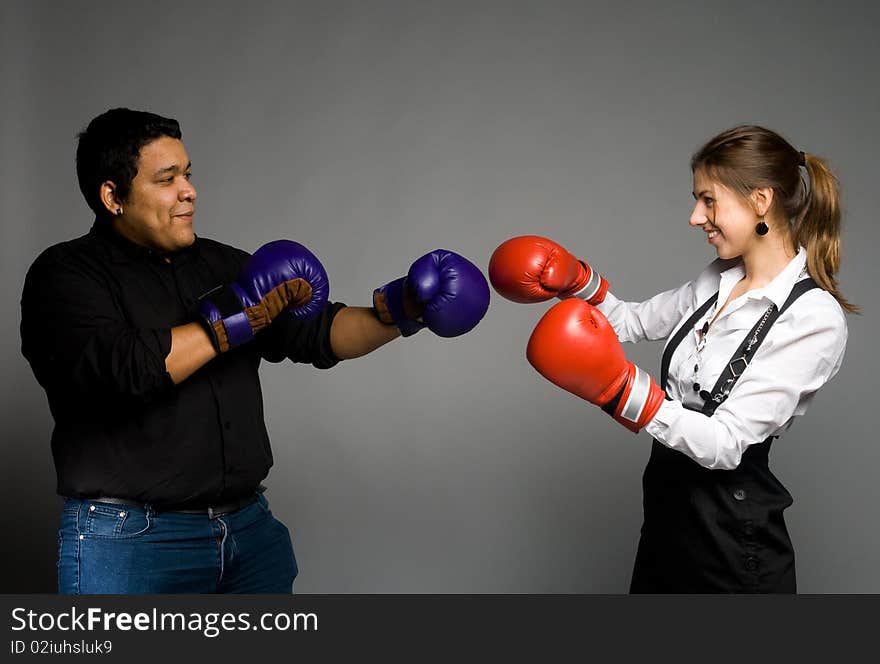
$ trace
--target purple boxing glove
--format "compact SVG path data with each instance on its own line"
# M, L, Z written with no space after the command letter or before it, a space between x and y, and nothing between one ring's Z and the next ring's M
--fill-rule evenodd
M373 294L374 312L383 323L396 325L404 336L409 336L426 327L439 336L454 337L470 331L484 316L488 308L490 296L488 282L480 270L472 263L463 257L450 251L437 249L419 258L411 266L407 275L376 289Z
M261 330L266 327L285 309L297 319L308 319L321 311L326 304L329 293L329 282L326 272L318 259L301 244L287 240L276 240L260 247L245 263L235 283L216 288L201 298L199 310L217 352L224 352L249 341Z

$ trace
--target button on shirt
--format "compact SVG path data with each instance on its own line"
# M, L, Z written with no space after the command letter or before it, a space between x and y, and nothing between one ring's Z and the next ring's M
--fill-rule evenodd
M741 259L715 260L693 281L640 302L623 302L610 293L598 308L607 317L622 343L669 338L695 311L717 291L718 300L683 339L671 358L666 400L645 430L663 444L687 455L706 468L736 469L746 448L773 435L778 436L790 427L794 418L805 413L816 391L837 374L842 362L847 339L847 327L843 310L831 294L819 288L809 290L781 314L725 401L708 417L698 411L745 336L774 302L781 309L796 282L806 277L806 251L800 246L798 253L768 285L745 293L728 304L703 336L702 331L722 307L736 284L746 275Z
M198 296L235 279L248 253L202 237L169 259L133 244L99 221L86 236L50 247L38 257L27 274L22 299L22 351L47 394L55 425L51 439L60 495L75 497L106 496L133 499L161 506L204 507L245 496L255 490L273 463L264 417L258 368L262 358L276 363L286 358L325 369L339 362L329 344L330 324L343 304L329 303L319 316L305 324L283 314L252 341L215 358L176 386L164 367L171 345L171 328L198 320Z

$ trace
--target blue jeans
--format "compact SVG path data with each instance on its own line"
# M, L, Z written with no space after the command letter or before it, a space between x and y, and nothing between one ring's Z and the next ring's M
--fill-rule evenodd
M232 513L214 516L155 511L150 507L123 506L92 500L67 499L64 504L59 531L58 584L60 594L208 593L290 593L298 570L288 528L271 514L266 498L261 493L256 502Z

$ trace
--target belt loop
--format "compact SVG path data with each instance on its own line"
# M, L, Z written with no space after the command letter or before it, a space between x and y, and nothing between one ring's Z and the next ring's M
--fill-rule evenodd
M213 509L209 507L208 509L207 507L207 511L209 519L213 519L214 518L214 514Z

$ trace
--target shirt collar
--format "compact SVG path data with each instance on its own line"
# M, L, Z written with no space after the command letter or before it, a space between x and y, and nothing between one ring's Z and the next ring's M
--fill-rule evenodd
M758 299L765 298L775 303L778 308L782 307L796 282L799 281L806 263L806 252L803 246L799 246L797 254L792 258L783 270L766 285L760 288L749 291L746 295L749 299ZM745 276L745 270L741 260L730 268L720 273L721 283L719 290L719 301L722 292L729 293L733 286Z
M111 257L114 262L126 262L142 260L164 262L165 255L152 249L135 244L114 229L110 219L96 217L89 233L105 239ZM193 244L171 255L172 261L183 260L197 253L199 249L199 240L197 235Z

